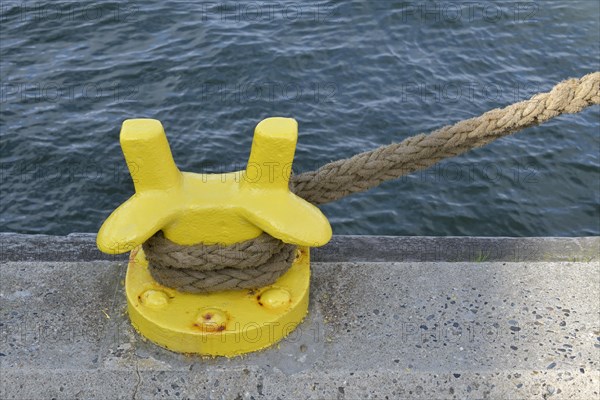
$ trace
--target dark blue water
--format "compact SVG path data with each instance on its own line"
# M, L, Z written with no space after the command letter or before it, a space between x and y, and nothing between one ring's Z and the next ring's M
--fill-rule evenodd
M294 169L305 172L325 163L464 119L550 89L556 82L600 69L600 4L597 0L518 2L398 2L394 1L298 2L191 2L151 1L123 3L107 2L1 2L0 54L1 92L1 231L56 234L96 231L109 213L134 192L119 146L118 135L123 119L149 117L163 121L178 167L195 172L221 172L239 168L248 158L254 125L267 116L290 116L299 120L300 134ZM564 116L415 174L323 207L337 234L561 236L600 234L600 108L595 106L578 115Z

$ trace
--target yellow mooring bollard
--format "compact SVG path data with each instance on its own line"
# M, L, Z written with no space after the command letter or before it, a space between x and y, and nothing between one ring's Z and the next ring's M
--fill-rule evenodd
M125 120L122 127L120 141L135 187L135 194L113 212L101 227L97 239L98 248L105 253L116 254L131 251L125 284L129 315L133 325L142 335L161 346L176 352L229 356L255 351L272 345L293 331L307 313L310 271L308 246L320 246L328 242L332 234L330 225L319 209L290 192L288 185L297 139L297 122L288 118L267 118L257 125L247 168L243 171L220 174L198 174L180 171L175 164L161 122L150 119ZM254 290L231 290L198 294L185 293L160 285L151 277L141 244L161 230L166 238L180 245L205 244L229 245L255 238L264 232L287 243L301 246L292 267L272 285Z

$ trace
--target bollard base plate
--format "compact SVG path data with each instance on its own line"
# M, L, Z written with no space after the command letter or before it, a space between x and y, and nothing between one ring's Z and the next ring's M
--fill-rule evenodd
M308 308L310 276L309 248L300 246L297 257L290 269L273 284L259 289L249 290L231 290L200 294L184 293L161 285L153 279L148 269L148 264L142 249L139 247L131 252L125 283L129 317L133 326L141 335L160 346L175 352L217 356L234 356L263 349L274 344L292 332L305 316Z

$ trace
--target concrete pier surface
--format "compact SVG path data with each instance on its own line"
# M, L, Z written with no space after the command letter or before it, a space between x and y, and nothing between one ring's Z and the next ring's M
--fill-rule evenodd
M463 238L338 236L328 245L313 252L310 313L297 330L273 348L235 358L212 358L175 354L147 342L132 329L127 318L123 286L126 258L102 255L95 248L93 235L81 234L58 237L38 235L0 234L1 265L0 270L0 399L142 399L169 398L214 399L483 399L600 399L600 238Z

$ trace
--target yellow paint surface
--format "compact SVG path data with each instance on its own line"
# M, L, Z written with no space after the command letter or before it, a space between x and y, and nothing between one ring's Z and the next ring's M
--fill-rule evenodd
M305 316L308 308L310 272L308 248L302 248L300 255L289 270L272 285L256 290L239 290L215 292L201 295L180 292L163 286L153 280L148 270L148 264L141 249L134 250L131 254L125 284L129 316L133 325L139 333L160 346L176 352L209 355L232 356L262 349L275 343L292 332Z
M150 119L135 119L124 121L120 141L135 187L136 193L112 213L102 226L97 237L97 243L100 250L106 253L115 254L127 252L140 245L161 229L166 238L178 244L187 245L202 243L229 245L257 237L264 231L285 242L305 246L321 246L330 240L332 232L328 221L319 209L290 192L288 186L297 138L297 122L288 118L267 118L257 125L250 155L246 170L222 174L199 174L179 171L175 164L161 122Z

